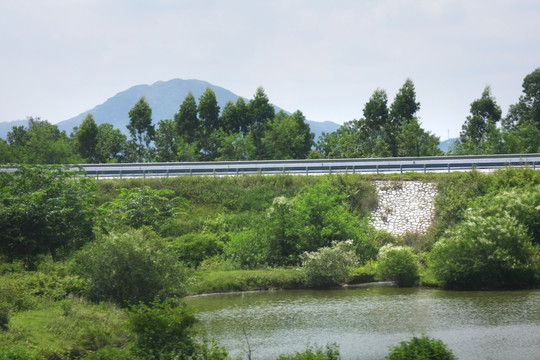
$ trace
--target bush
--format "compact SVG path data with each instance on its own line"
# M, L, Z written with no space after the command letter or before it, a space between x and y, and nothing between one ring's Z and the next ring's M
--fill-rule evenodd
M130 307L128 324L131 331L135 334L134 345L135 352L142 358L148 360L157 359L161 360L178 358L183 359L193 354L196 349L196 344L193 338L195 334L192 328L196 321L193 309L188 307L182 302L170 300L163 302L153 302L150 306L143 304Z
M86 294L91 301L111 301L121 306L142 302L148 303L159 297L164 297L170 295L181 295L183 292L182 288L185 277L185 270L177 266L177 257L173 250L167 247L152 232L143 230L132 230L122 235L112 234L88 245L74 256L74 270L88 282L88 288Z
M4 302L0 302L0 330L7 330L10 318L11 306L8 304Z
M454 360L458 359L453 354L453 353L441 340L430 338L425 335L421 337L414 337L409 341L402 341L399 345L392 347L390 354L385 358L389 360L429 360L433 359L440 360Z
M341 242L334 242L331 247L324 247L315 252L306 252L301 255L302 262L302 266L305 272L306 283L311 286L321 287L330 286L343 283L350 273L350 268L356 264L356 257L352 241L349 240Z
M411 247L405 246L396 246L389 244L381 248L377 257L378 262L377 269L377 280L389 280L394 281L401 287L414 285L418 279L418 263L416 257Z
M15 346L10 346L6 348L0 348L0 360L41 360L42 358L27 348L22 346L14 345Z
M216 234L202 233L193 233L191 234L187 234L180 237L173 242L173 245L179 257L179 259L187 265L195 268L199 266L204 259L223 253L223 243L221 242Z
M127 349L123 349L111 347L106 347L97 351L88 353L88 354L79 360L133 360L134 358L133 354Z
M331 344L333 345L328 345L324 348L309 348L303 352L297 352L292 355L282 355L277 358L277 360L339 360L340 358L339 347L335 344Z
M466 220L456 226L434 245L433 249L428 258L430 267L435 276L448 288L464 288L469 289L507 287L521 287L526 286L534 282L534 271L532 263L533 248L525 227L507 213L503 213L498 216L480 216L477 211L471 209L466 216Z

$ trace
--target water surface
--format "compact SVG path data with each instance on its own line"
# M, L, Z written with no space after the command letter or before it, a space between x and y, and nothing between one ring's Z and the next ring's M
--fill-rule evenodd
M540 290L522 291L456 292L436 289L383 287L375 286L332 290L310 290L259 292L191 297L187 302L199 309L198 317L209 337L214 338L234 356L238 355L247 359L248 343L252 353L252 359L274 359L281 354L303 351L310 345L338 344L343 359L383 359L389 352L389 347L417 335L426 334L444 341L459 359L491 359L540 360Z

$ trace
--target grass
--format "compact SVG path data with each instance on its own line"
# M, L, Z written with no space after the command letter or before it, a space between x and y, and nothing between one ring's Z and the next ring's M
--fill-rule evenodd
M304 287L304 275L302 271L297 269L293 269L273 268L273 269L256 270L208 271L201 271L192 279L188 285L188 293L192 295L201 294L241 291L266 290L281 289L298 289Z
M13 313L7 330L0 332L0 353L12 347L23 347L44 358L49 360L72 358L83 355L89 351L94 351L107 346L123 347L128 345L129 334L124 325L126 318L126 314L116 306L107 303L97 304L90 304L81 299L74 298L55 302L45 302L35 309Z

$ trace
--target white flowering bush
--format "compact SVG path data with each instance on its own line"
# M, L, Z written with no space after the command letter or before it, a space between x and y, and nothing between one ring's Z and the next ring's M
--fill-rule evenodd
M357 263L354 246L354 242L350 240L338 242L332 242L332 247L323 247L313 252L305 252L301 255L302 265L305 272L306 282L309 286L322 287L331 286L343 283L349 275L351 267Z
M414 285L418 279L418 262L412 248L408 246L396 246L391 244L387 244L380 248L377 258L377 265L376 278L379 280L387 280L394 281L401 287Z

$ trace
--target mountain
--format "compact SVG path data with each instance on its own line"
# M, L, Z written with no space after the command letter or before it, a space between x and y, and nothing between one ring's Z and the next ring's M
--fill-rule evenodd
M72 118L57 123L60 130L65 130L69 135L73 130L73 128L79 126L88 113L92 113L97 124L109 123L123 132L128 133L126 126L129 122L128 114L130 110L143 95L152 109L152 117L155 125L160 119L172 119L179 109L180 105L191 90L197 101L208 87L214 90L221 110L229 100L236 102L239 96L226 89L201 80L191 80L175 79L167 81L158 81L151 85L136 85L111 97L103 103ZM315 135L315 141L322 132L331 132L338 128L338 124L328 121L323 122L307 121ZM21 121L0 123L0 138L5 138L13 126L26 125L27 121ZM275 105L276 111L282 110Z
M455 141L459 139L460 138L451 138L444 141L440 142L439 147L444 153L447 153L453 145Z

